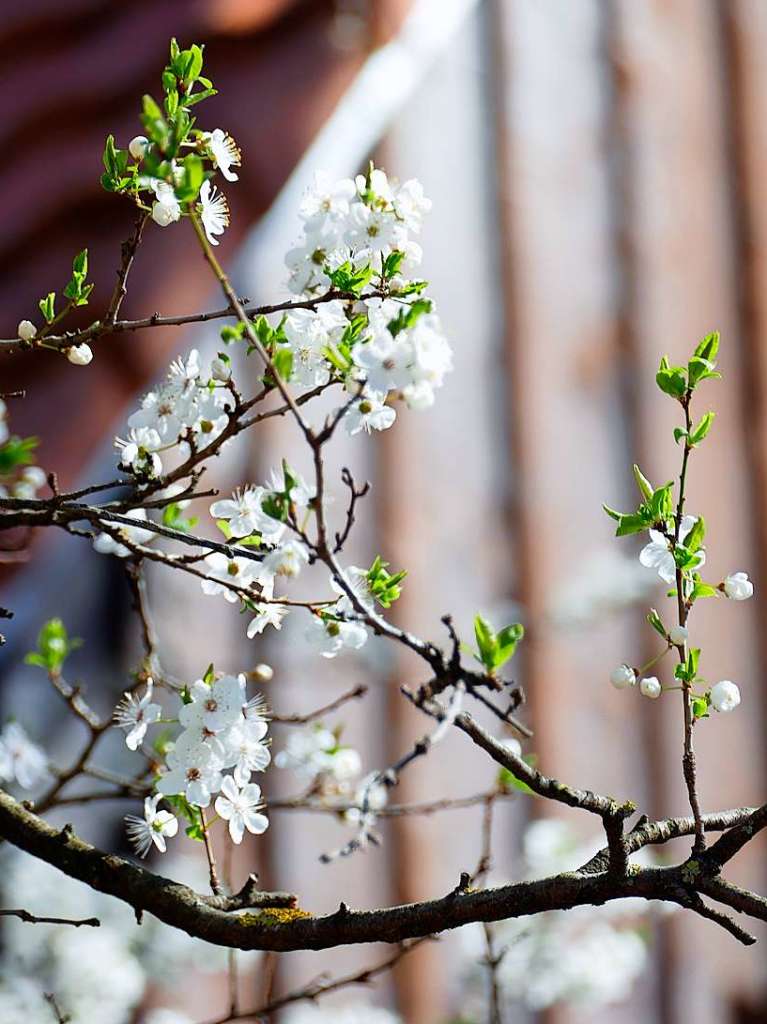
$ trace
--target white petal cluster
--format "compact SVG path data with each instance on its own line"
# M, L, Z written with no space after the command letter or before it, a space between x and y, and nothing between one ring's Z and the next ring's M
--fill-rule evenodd
M321 723L314 723L308 727L290 731L286 747L275 755L276 767L291 769L308 784L325 792L337 792L351 793L350 784L359 776L361 769L361 758L354 748L341 744L337 733L328 729Z
M233 402L231 393L225 383L216 379L209 368L201 367L198 351L193 349L185 359L180 357L172 363L165 380L142 398L139 409L130 415L128 422L130 430L127 440L118 438L115 443L121 453L121 464L135 473L152 477L162 474L161 453L180 445L182 455L188 451L188 439L193 439L202 446L210 443L225 429Z
M43 750L31 740L21 725L16 722L9 722L0 732L0 779L4 782L14 782L24 789L32 789L48 776L47 758Z
M144 800L144 816L125 815L126 833L140 856L145 858L154 845L162 853L166 852L166 837L174 837L178 831L178 822L175 816L169 811L156 809L161 796L157 795Z
M272 758L265 739L268 729L260 701L248 701L245 676L225 675L208 683L198 679L188 690L185 701L178 710L178 718L183 729L166 755L166 767L156 784L157 793L167 796L182 794L189 803L201 808L208 807L215 794L221 792L229 803L216 806L217 813L230 821L230 832L235 842L240 842L243 834L240 824L250 831L264 831L266 819L255 811L261 807L260 790L251 781L251 773L265 770Z
M535 1012L557 1005L572 1007L589 1019L602 1007L620 1003L629 997L634 985L649 963L649 950L639 931L647 924L648 905L626 899L600 907L586 907L543 913L532 918L511 920L491 926L496 948L506 951L496 972L501 1005L509 1019L527 1010ZM551 818L530 824L523 841L527 878L539 878L562 871L572 870L589 859L604 841L598 836L592 844L579 844L568 824ZM477 926L466 932L467 959L471 965L465 978L463 1016L474 1021L488 1019L486 971L480 965L485 948L483 931Z
M402 1019L389 1010L366 1003L353 1003L341 1006L301 1005L290 1010L285 1018L285 1024L402 1024Z
M320 387L339 375L356 384L357 400L347 411L347 428L350 433L386 429L394 423L395 413L386 400L390 396L404 399L411 408L424 409L434 403L434 393L452 367L452 352L430 303L422 304L406 290L399 297L396 292L407 283L406 275L420 263L421 250L411 236L419 232L422 220L431 205L419 183L412 180L400 185L390 181L382 170L372 170L369 175L337 182L320 173L304 196L299 212L304 225L302 241L285 257L290 273L289 287L295 294L308 297L327 291L333 285L329 273L348 265L356 271L372 270L371 287L381 280L387 258L401 253L399 267L386 283L392 298L371 297L354 303L335 301L318 304L314 310L292 310L284 322L284 333L293 358L292 381L307 388ZM331 356L341 341L347 340L355 322L358 328L350 342L352 365L344 369Z
M740 692L738 686L734 683L728 680L724 680L715 684L712 688L710 694L710 704L716 711L725 713L733 710L740 704L741 700Z
M129 749L135 751L142 745L149 725L157 722L161 715L162 709L160 705L152 702L153 688L153 680L149 677L143 697L139 698L132 692L127 691L115 710L113 717L115 724L126 731L126 744Z
M721 586L723 591L728 598L735 601L743 601L752 597L754 590L753 584L746 573L741 571L728 575L724 580Z
M642 550L639 557L640 563L645 567L654 569L667 584L674 585L676 578L676 565L671 548L671 543L661 532L654 530L649 530L650 541ZM687 515L682 518L679 533L679 542L683 543L697 521L697 517ZM706 556L702 548L697 554L695 562L690 570L697 570L705 564Z

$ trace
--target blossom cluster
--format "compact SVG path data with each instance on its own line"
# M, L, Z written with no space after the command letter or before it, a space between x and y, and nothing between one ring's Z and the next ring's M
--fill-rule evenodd
M117 438L115 444L120 451L121 465L140 477L153 478L163 473L162 454L176 448L182 458L187 457L192 444L209 443L217 438L225 428L233 402L232 394L225 382L216 377L216 365L201 367L198 351L193 349L186 358L179 358L172 363L165 380L141 398L140 406L128 419L129 432L127 439Z
M495 973L501 1004L507 1011L522 1006L533 1012L564 1004L592 1014L601 1007L625 1001L648 962L648 948L638 929L646 924L648 904L624 898L600 907L585 906L563 911L546 912L531 918L519 918L489 925L498 950L504 950ZM580 844L568 824L558 819L543 819L528 826L523 839L525 877L535 879L571 870L590 859L604 842L599 836L591 843ZM462 980L463 1020L487 1020L485 941L482 929L476 925L466 930L465 947L474 964Z
M322 386L334 379L342 380L356 400L347 411L346 425L349 433L386 429L393 423L396 415L391 403L401 397L410 408L423 409L434 403L434 393L452 367L452 353L430 299L419 297L427 283L407 277L421 262L421 248L412 236L420 232L423 216L432 207L420 183L412 179L400 185L372 166L367 174L336 182L320 172L303 197L300 212L303 228L302 239L286 256L290 290L305 299L318 298L333 290L346 293L344 299L319 303L312 309L291 310L282 326L285 347L292 357L291 380L307 388Z
M161 798L181 810L197 824L200 812L208 807L215 796L215 814L228 822L229 833L234 843L240 843L246 830L254 834L262 834L268 826L268 820L262 812L261 788L251 781L252 773L264 771L272 758L266 740L268 728L261 697L247 698L245 675L224 675L215 677L210 673L176 695L180 701L175 719L161 718L162 708L152 701L153 692L151 679L142 698L129 691L115 711L115 723L126 732L126 743L131 750L140 749L149 726L160 721L177 721L182 729L172 743L163 745L164 766L155 782L156 795L145 800L144 817L128 817L129 833L139 853L145 856L153 846L165 852L165 838L176 834L178 825L174 814L157 808Z

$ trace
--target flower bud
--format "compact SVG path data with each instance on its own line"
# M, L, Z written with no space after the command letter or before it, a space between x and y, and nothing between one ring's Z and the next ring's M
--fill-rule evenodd
M737 572L727 576L723 582L721 588L729 599L737 601L741 601L749 599L753 594L753 583L749 580L748 575L744 572Z
M254 668L252 675L256 681L264 682L268 682L272 680L274 675L274 671L272 667L265 663L260 663Z
M685 626L676 625L669 628L668 636L671 643L675 645L682 645L688 640L689 632Z
M223 382L229 381L231 375L231 367L229 363L220 357L216 357L211 364L211 375L213 379Z
M636 685L636 672L629 666L625 664L615 667L610 676L610 683L617 689L622 689Z
M656 699L661 695L662 689L660 682L656 677L646 677L641 680L640 685L640 691L642 695L651 699Z
M18 338L24 341L32 341L38 332L34 324L30 321L25 319L18 324L17 333Z
M710 694L710 702L712 707L721 712L729 712L738 706L741 700L739 688L732 682L728 680L717 682L712 688Z
M128 150L130 154L135 160L139 161L143 159L150 144L148 139L144 136L140 135L133 138L128 145Z
M72 364L80 366L88 365L93 360L93 352L88 344L82 342L82 344L70 347L67 351L67 358Z

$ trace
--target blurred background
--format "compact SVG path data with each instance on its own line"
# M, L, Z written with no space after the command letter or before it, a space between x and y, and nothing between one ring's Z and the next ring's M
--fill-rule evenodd
M702 723L696 742L705 810L760 803L765 795L765 706L761 683L767 651L759 598L767 567L767 200L767 5L761 0L197 0L121 5L95 0L30 0L4 10L0 27L3 219L0 223L0 334L11 338L21 317L34 318L39 296L65 282L73 253L88 245L96 288L90 310L105 306L133 213L98 186L103 138L112 131L123 146L138 130L139 96L157 88L170 37L206 43L206 68L221 94L205 104L204 124L229 130L244 151L240 181L227 189L233 220L219 250L241 293L256 302L285 298L283 255L298 234L297 205L314 169L352 176L372 157L393 176L419 178L435 205L423 231L424 270L455 353L455 368L430 414L403 413L389 433L340 449L337 459L374 484L349 560L383 557L410 573L396 616L422 635L441 641L439 617L450 610L465 636L477 609L500 623L518 615L529 630L517 667L541 769L578 785L630 798L655 817L687 813L681 775L682 707L612 690L608 671L623 660L638 664L656 650L644 619L648 604L664 601L631 540L616 542L600 502L620 508L632 503L631 461L658 483L677 473L673 406L653 385L659 355L682 358L709 330L721 330L723 381L706 392L718 420L693 464L689 509L707 516L709 578L744 569L756 579L757 600L740 606L713 601L695 614L693 637L703 639L706 678L737 680L744 699L738 713ZM168 667L191 680L210 662L234 672L267 660L276 670L266 694L278 712L310 710L362 680L372 687L366 701L335 716L370 771L400 756L425 727L396 688L420 680L420 668L380 645L367 658L320 665L297 645L245 640L237 612L160 569L150 575L150 592ZM65 751L72 742L38 672L20 664L44 618L59 614L86 643L75 664L95 703L107 709L124 687L138 644L121 567L73 538L44 536L24 553L2 555L0 603L15 610L0 657L3 708ZM242 871L257 867L266 886L300 889L315 912L440 896L480 854L480 808L386 822L383 847L324 867L317 854L348 839L348 827L310 815L276 814L265 838L243 846ZM109 339L86 373L58 357L3 360L0 390L29 389L11 408L13 431L40 436L39 462L67 488L109 475L115 464L110 438L171 358L192 346L214 351L216 331L175 329ZM701 919L676 914L653 922L646 968L623 1002L583 1009L564 998L542 1011L510 998L506 1020L724 1023L767 1020L767 970L762 952L745 949ZM438 1024L463 1014L471 946L456 934L411 953L368 997L415 1024ZM128 317L201 310L221 305L184 229L149 227L123 311ZM478 793L492 784L492 769L459 735L402 777L397 802ZM284 454L306 469L289 424L247 437L216 469L216 487L260 479ZM495 879L518 876L524 823L550 810L523 796L502 808L495 826ZM299 984L324 969L338 973L372 961L370 949L284 955L276 968L280 986ZM752 844L732 869L734 880L767 890L763 845ZM276 770L266 776L267 796L296 792L297 783ZM591 823L577 818L572 827L587 842ZM119 842L121 807L114 807L114 842ZM223 991L212 981L208 1014ZM108 827L82 818L90 836Z

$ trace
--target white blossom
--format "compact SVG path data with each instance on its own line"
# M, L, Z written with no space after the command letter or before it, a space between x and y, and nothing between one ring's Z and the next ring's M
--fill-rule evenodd
M223 234L230 221L229 207L225 196L212 185L210 181L206 179L200 188L201 219L206 236L211 245L217 246L219 242L216 236Z
M183 794L191 804L204 808L210 805L212 794L219 791L222 785L221 762L211 745L195 740L183 742L184 733L167 755L168 771L163 774L156 783L156 788L159 793L165 795Z
M299 209L299 215L311 230L327 220L341 222L348 214L351 201L356 197L357 189L354 181L347 178L336 182L327 172L320 171L315 173L312 185L304 193Z
M330 378L330 365L324 354L325 349L340 339L348 323L341 302L333 301L321 304L316 310L293 309L286 318L283 329L293 356L291 380L304 387L316 387L326 384Z
M68 361L74 365L83 366L87 365L93 360L93 351L87 343L80 343L82 344L70 346L66 351Z
M754 589L753 584L749 579L747 573L743 572L737 572L727 576L723 581L722 588L727 597L732 600L739 601L747 600L752 597Z
M131 691L126 691L123 698L116 708L114 714L114 719L116 726L126 730L126 746L131 750L135 751L141 746L147 731L148 725L155 723L161 717L162 709L160 705L151 702L153 691L153 681L150 677L147 681L144 696L139 699Z
M366 643L368 636L367 630L361 623L344 621L330 616L319 616L313 615L306 632L307 639L312 647L325 658L332 658L338 655L344 648L359 649Z
M179 220L181 216L181 207L172 185L158 179L154 179L151 184L156 197L153 203L151 215L154 222L163 228Z
M246 633L248 640L263 633L267 626L271 626L279 631L282 627L282 623L289 610L287 605L277 602L259 603L254 604L255 615L247 627Z
M222 595L229 603L235 603L240 600L239 595L224 584L230 584L247 590L258 577L261 570L260 563L252 559L235 556L230 557L220 552L211 552L204 560L209 578L201 581L201 590L208 596Z
M257 835L266 831L269 823L267 817L259 811L263 806L260 787L252 782L238 789L233 777L228 776L223 779L220 796L215 801L215 812L229 824L229 831L232 841L237 844L241 843L245 830Z
M262 564L264 573L276 576L294 577L298 576L303 565L307 564L309 559L309 553L306 547L300 540L288 540L265 556Z
M241 165L241 153L233 138L222 129L218 128L212 132L205 135L205 142L216 166L227 180L233 182L238 180L238 176L230 168Z
M17 335L19 339L29 342L35 338L37 333L37 328L30 320L24 319L19 322L17 329Z
M711 706L716 710L720 712L728 712L733 710L740 704L741 700L740 692L738 686L734 683L728 680L724 680L717 683L711 688L710 697Z
M130 429L127 440L116 438L115 445L120 451L120 461L122 465L130 467L133 471L159 477L162 472L162 461L156 451L162 447L162 441L159 434L153 427L139 427Z
M387 429L393 424L396 417L396 412L392 407L385 404L386 395L372 391L368 391L352 406L345 412L345 425L350 437L363 430L369 435L373 429L379 431Z
M671 541L658 531L649 530L650 541L642 550L639 557L640 563L645 567L655 569L660 577L668 584L673 584L676 579L676 565L671 547ZM679 533L679 543L683 543L697 521L697 517L687 515L682 518ZM704 550L698 550L695 560L690 568L696 570L703 566L706 558Z
M209 684L201 680L194 681L189 690L192 701L182 706L179 712L179 720L184 727L199 723L211 733L215 733L235 723L241 716L242 708L245 702L245 675L225 675Z
M668 634L670 642L675 645L683 645L687 640L689 635L689 631L687 627L679 625L674 625L669 630Z
M23 789L31 789L48 776L47 759L43 750L29 738L22 726L16 722L9 722L0 733L0 779L6 782L16 781Z
M660 682L656 677L646 677L641 679L639 686L642 695L651 699L656 699L661 696L662 688Z
M224 767L232 768L236 784L242 786L249 782L251 773L265 770L272 758L268 747L264 742L268 729L267 722L257 717L241 721L228 730L223 741L224 747Z
M210 507L210 514L218 519L226 520L232 537L239 538L249 536L254 533L259 533L266 542L277 543L285 530L285 525L267 514L262 507L262 499L268 494L264 488L250 485L234 492L232 499L217 500Z
M636 685L636 674L634 670L626 664L619 665L611 672L610 679L611 684L617 689L622 689Z
M131 139L128 146L128 150L131 156L137 161L142 161L150 146L148 138L142 135L138 135Z
M409 341L400 334L395 338L388 331L379 333L374 339L355 345L352 353L355 364L365 372L365 378L371 390L378 392L387 392L405 387L410 381L409 369L413 360L413 349Z
M138 526L129 526L123 523L109 522L109 529L130 544L143 545L151 541L155 536L154 532ZM94 549L101 554L112 554L121 558L127 558L132 554L131 550L110 534L105 531L96 535L93 542ZM146 522L148 513L142 508L125 511L125 517L138 522Z
M166 837L172 837L176 835L178 830L178 822L176 818L171 812L164 810L157 811L157 805L161 797L157 795L153 797L147 797L144 802L144 816L125 815L126 831L138 854L142 857L146 857L153 845L162 853L166 853Z

